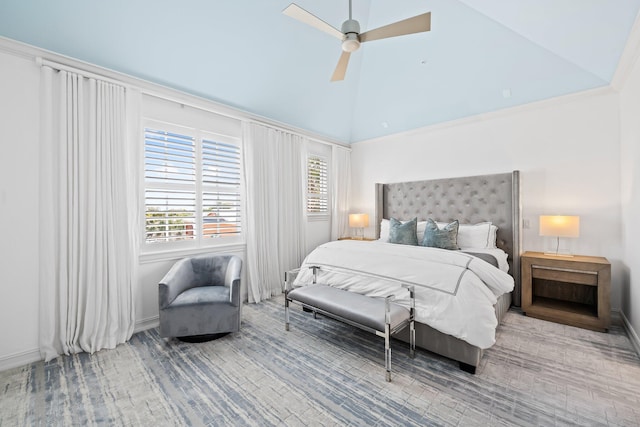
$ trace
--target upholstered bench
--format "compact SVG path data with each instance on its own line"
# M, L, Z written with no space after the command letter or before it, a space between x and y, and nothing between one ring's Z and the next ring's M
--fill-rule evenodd
M409 289L411 300L411 310L392 302L393 296L382 298L370 297L329 286L320 284L312 284L285 291L285 329L289 331L289 303L295 302L312 311L315 315L319 313L350 325L355 326L385 338L385 358L386 380L391 382L391 354L390 341L391 335L409 326L410 330L410 357L414 358L415 348L414 309L414 291L412 286L404 286Z

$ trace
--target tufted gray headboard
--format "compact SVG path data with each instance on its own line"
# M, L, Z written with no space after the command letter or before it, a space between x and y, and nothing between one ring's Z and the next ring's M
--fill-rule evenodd
M407 220L417 217L420 222L432 217L435 221L450 222L457 219L460 223L473 224L486 221L490 221L498 227L497 246L508 254L510 268L509 273L515 278L515 288L512 296L514 305L520 306L521 210L519 170L509 173L386 184L376 184L376 237L380 236L380 223L383 218L396 218L402 220Z

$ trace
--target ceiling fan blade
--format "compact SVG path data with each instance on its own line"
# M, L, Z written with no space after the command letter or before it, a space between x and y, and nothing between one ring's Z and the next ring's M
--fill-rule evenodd
M343 51L339 59L338 63L332 76L331 81L339 81L344 79L349 61L350 57L350 52Z
M343 33L319 18L307 11L292 3L288 7L283 10L283 14L314 27L339 39L342 39Z
M431 11L423 14L419 15L381 27L360 34L359 38L361 43L376 40L404 35L422 32L430 31L431 27Z

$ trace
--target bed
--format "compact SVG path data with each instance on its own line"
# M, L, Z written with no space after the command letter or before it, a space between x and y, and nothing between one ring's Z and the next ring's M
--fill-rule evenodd
M376 184L376 238L385 233L386 220L393 218L404 222L415 218L422 223L430 218L443 226L456 220L461 224L479 224L488 222L497 227L495 242L504 258L502 269L494 267L467 252L374 242L330 242L314 250L307 258L295 285L305 284L309 273L303 268L314 263L329 266L327 276L319 278L335 286L372 296L381 296L394 291L368 287L369 282L386 282L386 286L393 286L391 282L416 284L424 293L422 300L432 305L436 300L440 306L424 307L422 317L416 317L416 346L459 362L462 369L473 373L480 362L484 350L492 345L495 329L511 304L520 305L520 289L521 217L519 172L515 171L510 173L387 184ZM402 331L394 337L409 342L408 331ZM484 287L473 284L479 280L493 285ZM458 299L466 300L467 308L459 306ZM438 284L434 285L431 276L438 276ZM445 270L453 270L445 276Z

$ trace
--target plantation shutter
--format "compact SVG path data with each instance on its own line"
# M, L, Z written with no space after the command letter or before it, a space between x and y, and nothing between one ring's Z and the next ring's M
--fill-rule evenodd
M214 139L204 138L202 142L202 222L203 238L209 238L227 235L239 235L241 231L241 158L239 145L231 142L221 142L218 138Z
M194 227L196 220L196 153L195 138L189 135L150 128L145 128L145 239L146 243L195 239Z

